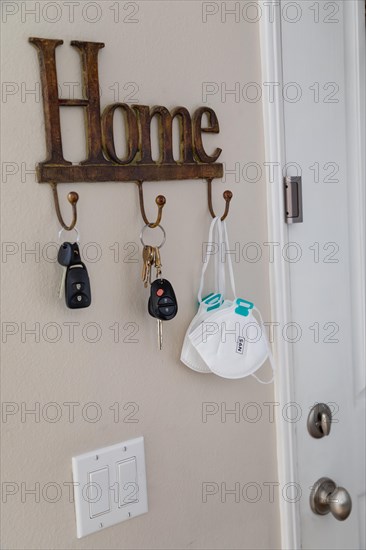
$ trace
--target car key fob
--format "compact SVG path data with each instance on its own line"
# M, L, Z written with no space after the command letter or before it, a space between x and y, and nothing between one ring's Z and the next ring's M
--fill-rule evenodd
M65 289L66 306L73 309L85 308L90 306L91 302L91 290L88 272L85 266L81 261L79 263L68 268L66 276Z
M68 242L64 242L61 246L58 252L58 262L61 266L65 267L69 267L73 262L74 254L74 246L72 243Z
M171 283L165 279L157 279L151 284L150 291L150 296L148 304L148 310L150 315L155 318L164 321L172 320L176 315L178 310L178 306L175 294Z

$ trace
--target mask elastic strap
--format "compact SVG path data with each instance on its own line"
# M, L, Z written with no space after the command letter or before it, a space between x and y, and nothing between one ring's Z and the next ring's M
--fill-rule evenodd
M234 299L237 299L236 292L235 282L234 275L232 261L230 253L227 252L231 249L229 249L229 242L226 222L224 221L220 223L222 223L224 240L226 247L226 254L229 271L229 273L231 289ZM222 270L225 272L225 263L221 261Z
M215 253L214 262L214 285L215 283L214 289L215 293L220 293L220 283L219 268L219 264L220 254ZM213 235L213 243L220 242L219 240L218 229L218 223L214 226Z
M221 294L222 298L225 299L226 289L226 278L225 269L221 267L223 266L221 255L222 253L222 245L224 242L224 233L220 217L215 227L217 235L217 239L219 248L218 252L216 255L215 267L215 271L216 291Z
M202 269L201 276L200 285L198 293L198 302L201 303L202 301L202 292L203 290L205 273L207 269L211 254L210 255L209 250L207 246L206 253L206 254L204 262ZM214 227L217 222L220 219L217 217L212 220L212 221L210 226L208 238L208 243L206 244L212 244L213 234Z
M252 376L260 383L265 385L268 384L272 383L274 381L275 371L275 365L274 360L268 339L267 338L263 321L260 311L254 306L253 310L256 311L260 321L260 324L267 349L268 357L272 370L272 376L270 380L268 381L264 381L262 380L257 376L254 373L250 376Z

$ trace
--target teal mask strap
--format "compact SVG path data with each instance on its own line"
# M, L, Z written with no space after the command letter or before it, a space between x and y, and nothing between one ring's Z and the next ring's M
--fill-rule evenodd
M221 294L214 294L210 293L207 297L203 299L203 302L210 306L207 309L207 311L210 311L219 307L222 303L222 298Z
M249 315L251 309L253 309L254 305L253 303L243 299L239 298L235 301L238 306L235 310L235 314L236 313L245 317Z

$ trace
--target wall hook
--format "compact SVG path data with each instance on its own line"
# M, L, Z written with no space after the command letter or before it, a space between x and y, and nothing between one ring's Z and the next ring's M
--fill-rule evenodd
M68 226L64 223L61 212L59 202L57 188L57 183L51 183L55 206L57 217L61 225L66 231L70 231L74 229L76 225L77 221L77 210L76 205L79 199L78 193L74 192L70 192L67 197L69 202L72 206L72 210L73 216L71 224Z
M230 206L230 202L233 196L232 192L228 190L227 190L223 192L223 197L225 201L225 210L223 216L221 217L221 221L224 221L228 215ZM208 190L208 206L212 217L215 219L216 215L213 209L212 200L212 180L211 178L207 178Z
M158 207L158 213L157 218L155 223L149 222L146 215L144 204L143 187L143 181L138 181L139 196L140 208L142 217L146 225L147 225L151 228L155 228L160 225L161 220L162 216L162 211L164 206L166 202L166 198L162 195L158 195L155 200Z

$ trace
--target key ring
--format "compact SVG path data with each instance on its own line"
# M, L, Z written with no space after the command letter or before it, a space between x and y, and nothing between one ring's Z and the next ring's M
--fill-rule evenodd
M166 238L166 233L164 229L161 225L157 225L156 227L161 229L163 235L163 239L160 245L155 248L161 249L160 248L165 244ZM141 232L140 235L140 240L141 242L144 247L147 246L144 241L143 238L144 233L147 228L151 228L148 224L143 227Z
M80 234L77 228L75 226L72 230L76 232L76 242L79 243L80 241ZM61 228L58 234L59 240L61 240L61 236L64 231L67 231L63 228Z

